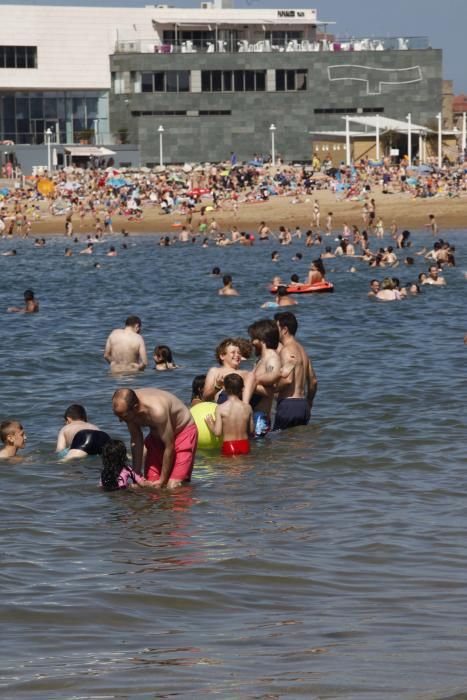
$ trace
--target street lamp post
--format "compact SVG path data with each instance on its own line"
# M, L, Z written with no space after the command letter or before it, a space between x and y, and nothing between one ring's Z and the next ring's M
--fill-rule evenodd
M437 116L438 124L438 168L441 169L442 165L442 114L438 112Z
M275 137L276 127L272 122L269 128L271 136L271 157L272 165L275 166Z
M161 124L158 128L159 137L159 141L160 161L160 166L164 166L163 157L163 138L164 128Z
M50 176L51 172L51 141L52 131L49 127L45 133L46 138L47 150L48 175Z
M345 136L346 144L345 146L346 150L346 165L349 166L351 165L351 155L350 132L350 119L348 115L345 116L346 132L346 138Z
M407 148L408 152L408 166L410 167L412 164L412 128L411 113L409 113L406 118L407 118L408 124L408 144Z
M379 162L380 160L380 127L379 114L376 114L376 161Z

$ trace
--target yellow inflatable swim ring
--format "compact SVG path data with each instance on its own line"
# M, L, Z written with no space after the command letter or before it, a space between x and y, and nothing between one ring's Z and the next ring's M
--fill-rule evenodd
M198 447L202 449L220 449L222 442L222 438L215 437L208 428L205 422L205 418L209 415L214 416L217 404L213 402L201 402L191 407L190 410L198 430Z

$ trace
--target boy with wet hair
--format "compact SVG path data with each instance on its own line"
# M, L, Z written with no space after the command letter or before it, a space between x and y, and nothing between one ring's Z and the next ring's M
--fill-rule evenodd
M24 448L26 441L26 435L23 426L17 420L5 420L0 425L0 439L4 445L3 449L0 450L0 459L8 459L16 457L18 450Z
M242 395L244 387L243 377L235 373L224 376L224 390L228 399L216 408L215 417L210 415L205 418L206 423L210 431L217 437L223 436L223 441L221 452L223 456L232 456L250 453L249 434L254 434L253 414L251 406L242 401Z

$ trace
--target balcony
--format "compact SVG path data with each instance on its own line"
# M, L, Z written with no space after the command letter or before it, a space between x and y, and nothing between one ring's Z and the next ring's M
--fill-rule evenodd
M229 42L221 40L204 42L200 44L190 41L183 41L174 43L163 43L157 42L153 39L145 39L126 41L117 41L115 47L115 54L128 53L150 53L167 54L178 53L266 53L289 52L340 52L424 50L429 48L428 37L418 37L373 37L369 38L329 37L313 41L305 40L294 40L282 43L278 42L273 43L268 39L261 40L251 43L246 39L242 39Z

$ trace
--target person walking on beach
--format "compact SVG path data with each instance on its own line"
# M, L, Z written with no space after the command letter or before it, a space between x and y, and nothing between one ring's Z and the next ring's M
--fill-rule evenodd
M302 345L294 338L298 327L297 319L292 312L277 312L274 317L277 323L282 347L280 354L281 363L283 368L288 368L289 372L282 372L283 375L277 384L278 392L276 414L273 430L280 430L301 425L305 425L309 422L312 405L317 389L317 379L310 359Z
M116 329L111 332L107 340L104 352L104 358L110 365L111 372L115 373L143 371L147 365L147 354L144 340L140 334L142 326L141 319L137 316L129 316L126 320L124 329Z
M175 395L159 389L147 388L136 390L121 387L113 394L112 405L114 414L127 425L131 439L132 465L135 472L141 475L144 467L144 476L156 488L164 487L173 488L190 481L193 468L198 436L197 428L189 410ZM143 427L149 427L149 434L144 438Z
M431 214L429 216L429 221L425 226L425 227L430 229L432 233L433 236L436 236L438 232L438 225L436 220L435 215Z

